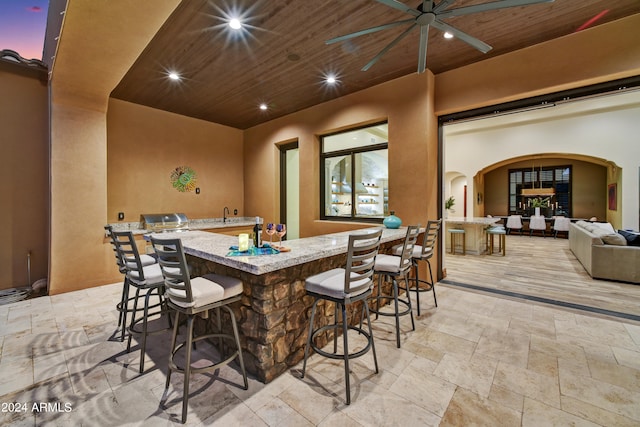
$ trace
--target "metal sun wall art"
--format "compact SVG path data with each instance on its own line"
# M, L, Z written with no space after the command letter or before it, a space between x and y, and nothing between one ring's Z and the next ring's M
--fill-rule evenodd
M196 177L196 173L191 167L187 166L177 166L171 173L170 179L174 188L181 192L189 192L193 191L196 187L197 180Z

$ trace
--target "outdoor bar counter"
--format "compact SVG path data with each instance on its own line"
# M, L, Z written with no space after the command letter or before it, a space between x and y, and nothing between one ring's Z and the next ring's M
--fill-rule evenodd
M232 306L238 322L246 369L263 382L269 382L303 359L309 322L308 313L313 300L305 294L304 284L307 277L337 267L345 266L349 234L374 230L375 228L364 229L285 241L283 245L291 251L270 255L248 256L228 256L231 247L238 244L238 237L202 231L192 231L154 234L159 238L180 238L182 242L193 277L215 272L241 279L244 284L242 301ZM380 252L389 252L393 245L400 243L406 234L406 226L399 229L383 229ZM328 316L333 316L334 310L332 305L325 310L319 306L319 314L324 312L326 316L316 315L318 322L328 323ZM359 321L359 310L354 310L352 321ZM213 327L209 322L206 327Z

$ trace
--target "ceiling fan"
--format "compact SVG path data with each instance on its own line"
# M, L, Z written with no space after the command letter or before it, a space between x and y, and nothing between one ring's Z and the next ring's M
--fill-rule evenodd
M492 49L491 46L443 22L442 19L492 10L551 2L555 0L503 0L452 9L446 9L456 0L442 0L439 4L435 5L433 0L424 0L416 9L412 8L397 0L375 0L378 2L411 15L411 18L373 27L327 40L325 44L332 44L405 24L411 24L408 28L386 46L368 63L361 70L366 71L374 65L378 60L412 31L416 28L420 27L420 40L418 62L418 73L424 72L426 68L427 49L429 28L431 26L441 31L449 33L484 53Z

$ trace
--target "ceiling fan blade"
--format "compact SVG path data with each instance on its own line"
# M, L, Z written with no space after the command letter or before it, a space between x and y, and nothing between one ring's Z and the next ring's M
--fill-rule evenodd
M535 4L552 2L555 0L502 0L488 3L442 11L438 13L438 18L446 18L465 15L492 10L514 7L531 5Z
M493 48L492 47L478 39L467 34L459 30L452 26L442 22L437 19L430 25L444 32L448 32L452 34L457 38L463 41L477 49L483 53L486 53Z
M415 21L412 17L406 20L398 21L366 29L349 34L341 36L325 41L325 44L331 44L368 34L383 30Z
M396 0L375 0L378 2L406 13L413 15L415 17L421 15L421 12L402 3Z
M420 43L419 47L418 68L417 74L423 73L426 69L427 50L428 44L429 25L423 25L420 29Z
M433 12L435 13L439 13L441 11L445 9L456 0L443 0L433 8Z
M367 71L372 66L385 54L394 46L410 33L413 29L417 27L417 23L411 26L397 37L384 48L368 63L360 70Z

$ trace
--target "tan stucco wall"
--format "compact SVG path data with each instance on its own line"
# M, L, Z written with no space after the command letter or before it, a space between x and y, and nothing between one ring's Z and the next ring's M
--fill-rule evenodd
M107 191L108 195L107 222L118 222L118 212L125 212L125 222L137 221L141 213L184 212L189 219L200 218L222 217L225 205L232 211L238 208L238 215L244 215L243 171L243 147L241 130L138 105L111 98L107 118L108 145L107 156ZM180 192L171 186L170 175L177 166L190 166L196 173L200 195L193 192Z
M110 93L169 15L178 4L179 0L167 0L150 7L144 2L133 2L126 0L113 0L106 2L68 1L51 78L51 192L49 294L55 294L108 283L113 276L114 262L108 246L102 244L102 230L107 218L107 127L106 112Z
M437 125L432 103L433 85L433 76L428 72L424 74L414 74L316 106L258 126L245 131L245 210L267 218L279 218L278 173L278 144L297 139L299 143L300 163L300 237L352 229L364 226L332 221L319 221L320 212L319 163L319 136L358 125L388 120L389 126L389 206L406 223L426 223L427 219L437 218L437 206L435 202L437 191L437 170L433 165L437 164Z
M640 13L620 20L598 26L554 40L436 75L435 109L438 115L443 115L583 86L633 76L640 75Z
M38 73L22 69L19 65L0 62L0 91L2 95L0 103L0 156L2 163L0 170L0 198L2 207L0 213L0 289L27 286L40 279L47 277L48 259L48 204L49 192L48 169L48 93L46 81L46 72ZM28 266L27 255L31 251L31 283L28 279Z

